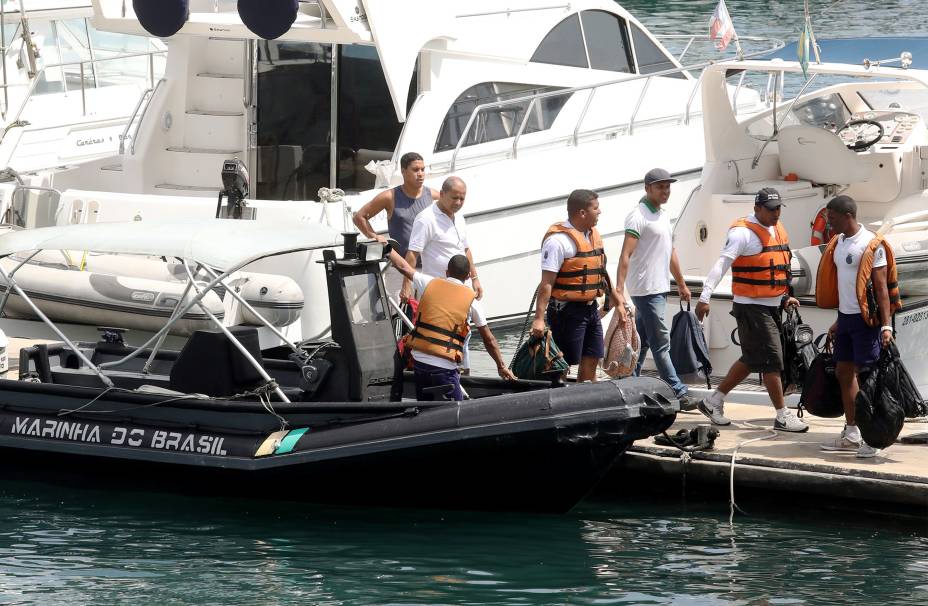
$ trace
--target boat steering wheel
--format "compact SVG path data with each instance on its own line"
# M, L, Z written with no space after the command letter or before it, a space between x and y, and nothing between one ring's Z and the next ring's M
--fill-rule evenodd
M866 150L881 140L884 134L884 127L878 121L859 119L850 121L835 133L844 140L846 138L841 136L845 130L849 130L853 133L854 139L854 143L847 143L846 147L851 150L857 152Z

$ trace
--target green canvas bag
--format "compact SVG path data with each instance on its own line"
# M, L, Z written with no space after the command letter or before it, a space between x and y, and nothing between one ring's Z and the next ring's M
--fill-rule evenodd
M553 339L550 330L546 329L542 338L531 336L517 351L511 365L511 370L519 379L542 380L551 380L569 370L569 366Z

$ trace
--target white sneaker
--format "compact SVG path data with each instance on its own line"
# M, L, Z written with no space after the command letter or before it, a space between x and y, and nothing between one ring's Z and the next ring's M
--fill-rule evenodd
M875 448L870 446L864 442L862 442L856 451L856 458L872 458L877 456L881 451L881 449Z
M724 403L717 405L713 404L707 399L701 399L696 405L699 411L707 417L714 425L726 426L731 424L731 422L728 418L724 416Z
M792 411L786 411L782 416L775 419L773 427L775 430L798 433L802 433L809 430L809 426L795 415Z
M862 440L855 440L848 437L846 428L838 437L830 441L821 444L820 446L821 450L831 452L852 452L856 453L861 447L864 444Z

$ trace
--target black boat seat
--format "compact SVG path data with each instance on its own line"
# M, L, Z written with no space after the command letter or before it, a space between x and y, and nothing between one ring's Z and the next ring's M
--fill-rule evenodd
M253 390L264 383L264 379L258 371L225 335L221 330L198 330L191 335L181 350L171 370L168 388L177 391L187 393L198 393L213 397L226 397ZM248 326L235 326L228 329L258 363L262 362L257 328Z

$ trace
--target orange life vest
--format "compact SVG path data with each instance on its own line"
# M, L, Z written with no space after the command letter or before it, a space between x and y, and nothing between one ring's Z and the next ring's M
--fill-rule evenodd
M872 285L872 273L875 252L878 246L883 246L886 256L887 266L887 285L889 296L891 316L902 307L898 283L898 275L894 255L882 236L876 236L870 242L862 255L856 279L856 293L862 316L867 325L873 327L881 326L878 304ZM817 272L815 292L817 307L832 309L839 307L837 276L837 267L834 261L834 253L840 236L836 235L831 239L822 256Z
M827 221L827 209L823 207L816 215L811 225L812 231L810 242L811 245L816 246L823 244L830 241L834 234L830 226Z
M766 227L743 218L734 222L731 227L745 227L752 231L760 240L762 247L760 254L740 256L732 263L732 292L736 295L753 298L767 298L787 294L789 282L791 278L790 269L791 254L787 234L779 221L775 226L775 237L771 235Z
M467 320L470 308L476 294L471 288L442 279L433 279L426 286L420 298L414 329L406 337L406 343L412 350L437 356L453 362L461 362L463 355L464 341L469 331Z
M564 260L557 274L551 296L558 301L588 302L603 294L606 289L606 260L602 239L594 226L591 231L591 242L578 230L555 224L550 227L545 235L544 240L556 233L566 233L573 241L577 250L576 256Z

